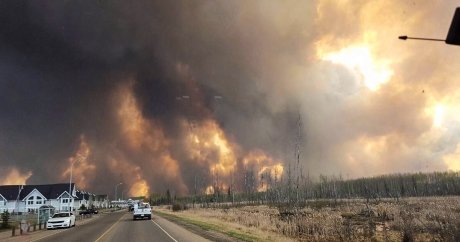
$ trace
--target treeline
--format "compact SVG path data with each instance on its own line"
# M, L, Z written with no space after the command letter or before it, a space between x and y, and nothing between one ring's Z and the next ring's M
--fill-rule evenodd
M300 175L294 176L289 171L285 178L280 180L272 179L268 179L266 175L260 179L247 179L254 176L244 175L245 179L238 190L214 188L215 194L198 194L185 197L178 197L170 194L169 190L164 194L153 194L150 198L151 204L156 205L179 203L185 203L193 206L197 204L201 206L205 206L218 203L241 204L253 203L260 204L289 204L293 206L300 206L308 200L317 199L358 199L377 200L383 198L389 198L398 199L404 197L437 196L443 196L460 195L460 172L406 173L408 174L395 174L364 178L346 180L339 176L329 176L321 175L316 179L312 179L308 176ZM257 190L261 187L266 187L263 192Z
M343 180L340 178L329 178L320 175L320 182L316 183L310 192L306 191L308 198L390 198L407 197L430 196L437 196L460 195L460 172L436 172L432 173L396 174L368 178L364 178L349 180Z

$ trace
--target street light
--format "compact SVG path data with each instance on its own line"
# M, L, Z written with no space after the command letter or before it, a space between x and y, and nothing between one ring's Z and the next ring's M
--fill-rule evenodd
M441 39L427 38L412 37L404 36L399 36L398 38L402 40L412 39L413 40L420 40L435 41L446 41L445 39Z
M191 107L189 108L188 109L186 113L187 121L189 125L189 128L190 132L193 132L194 124L193 118L190 113L192 109L192 103L191 96L187 95L183 95L181 96L177 96L176 99L178 101L187 101Z
M117 199L117 194L118 196L117 192L118 186L124 184L120 182L119 184L115 185L115 202Z
M18 222L19 220L19 199L21 192L23 189L23 185L21 185L19 186L18 195L16 201L16 216L17 214L16 219Z
M73 204L73 199L71 185L72 182L73 168L74 163L81 161L84 157L80 155L78 155L78 159L72 160L71 163L70 175L69 184L69 202L68 200L69 206L69 212L73 211L72 210L71 201Z
M454 45L460 45L460 7L458 7L455 12L448 32L446 39L425 38L414 37L402 36L397 37L402 40L406 40L410 39L417 40L438 41L443 41L447 44Z

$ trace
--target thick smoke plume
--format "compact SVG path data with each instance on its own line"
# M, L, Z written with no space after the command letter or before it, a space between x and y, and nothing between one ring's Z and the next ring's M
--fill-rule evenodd
M228 188L232 179L251 168L259 175L270 174L277 179L295 159L295 147L300 141L301 153L300 160L304 171L313 174L341 174L350 177L396 172L459 169L460 141L458 82L456 78L460 50L456 47L430 43L399 42L397 36L403 34L437 37L445 37L455 6L455 1L354 1L340 0L294 1L171 1L4 1L0 2L0 184L67 182L72 162L75 182L82 188L109 195L116 184L123 182L121 189L125 194L140 195L170 190L179 195L192 193L195 187L204 192L217 187ZM298 116L302 119L302 131L297 131Z

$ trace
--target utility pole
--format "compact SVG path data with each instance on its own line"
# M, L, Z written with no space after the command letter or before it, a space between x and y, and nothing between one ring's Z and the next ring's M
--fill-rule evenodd
M232 199L232 204L234 204L234 172L235 172L233 169L232 174L232 180L231 185Z
M118 186L124 184L120 182L119 184L115 185L115 194L114 198L115 197L114 199L116 202L117 198L117 194L118 196L117 190Z
M193 208L195 208L195 204L197 197L197 179L196 174L195 172L194 181L194 195L193 204Z

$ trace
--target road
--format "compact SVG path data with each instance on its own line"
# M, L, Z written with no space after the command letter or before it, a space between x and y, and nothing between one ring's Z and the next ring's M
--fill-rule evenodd
M117 212L104 215L86 224L81 225L68 229L61 229L53 231L54 233L48 234L34 241L46 242L75 241L87 241L104 242L109 241L113 242L122 241L151 241L168 242L187 241L194 242L209 241L187 230L180 226L153 214L152 220L132 220L132 214L127 212Z

